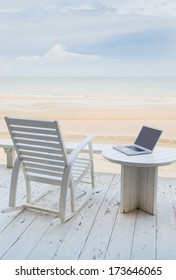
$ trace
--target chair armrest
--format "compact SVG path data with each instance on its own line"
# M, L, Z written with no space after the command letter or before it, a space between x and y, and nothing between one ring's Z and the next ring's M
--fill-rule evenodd
M86 145L91 143L93 138L95 137L94 135L90 135L88 136L78 144L75 148L71 153L69 157L69 165L72 165L75 160L80 152L81 152Z

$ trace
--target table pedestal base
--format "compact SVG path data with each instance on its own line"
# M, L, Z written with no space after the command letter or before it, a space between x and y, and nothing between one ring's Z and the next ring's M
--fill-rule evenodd
M121 168L121 212L124 213L135 209L138 208L153 215L155 214L156 203L157 183L158 171L158 167L137 167L122 165Z

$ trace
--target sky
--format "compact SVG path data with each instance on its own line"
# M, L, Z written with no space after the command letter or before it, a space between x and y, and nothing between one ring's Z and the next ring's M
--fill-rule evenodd
M32 0L28 1L20 0L0 0L0 76L176 76L176 0L78 0Z

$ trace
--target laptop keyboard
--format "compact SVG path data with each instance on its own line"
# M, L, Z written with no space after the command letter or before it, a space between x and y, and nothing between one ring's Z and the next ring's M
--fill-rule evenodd
M138 151L139 152L144 150L137 147L131 146L126 146L126 148L127 148L134 151Z

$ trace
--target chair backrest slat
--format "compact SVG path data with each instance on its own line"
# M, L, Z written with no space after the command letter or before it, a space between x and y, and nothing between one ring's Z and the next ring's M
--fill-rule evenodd
M33 152L20 150L19 149L20 155L24 156L28 156L31 161L32 161L33 157L36 158L48 159L55 160L59 160L57 161L61 160L62 162L63 156L59 154L58 155L54 155L50 153L46 154L46 153Z
M46 176L49 176L53 178L60 178L62 174L58 172L56 172L45 170L33 168L25 168L28 174L42 174Z
M44 148L27 145L29 146L26 145L23 145L17 144L19 151L23 150L24 151L33 151L47 153L53 154L57 154L59 149L60 152L62 150L60 149L51 148L51 146L48 150L48 147L44 147Z
M32 128L36 127L37 129L37 127L42 128L51 128L52 130L53 126L53 123L54 125L55 121L51 121L35 120L26 119L12 118L5 117L5 119L8 119L8 124L11 125L21 126L28 127L34 127Z
M61 167L59 166L65 167L65 162L63 161L53 161L45 159L35 158L31 158L23 156L22 155L21 160L24 162L30 162L43 164L48 165L58 166Z
M54 148L61 149L60 143L50 143L48 146L48 142L45 142L37 140L38 141L32 140L18 139L14 140L16 141L16 145L19 144L23 144L31 146L35 146L39 147L43 146L44 147Z
M55 171L59 173L63 173L64 167L65 166L53 166L40 164L36 163L24 162L24 167L27 168L29 167L30 169L30 167L38 169L46 170Z
M16 139L32 139L44 141L53 142L58 142L58 138L59 137L55 136L56 137L52 136L45 134L46 135L41 134L37 134L33 133L34 134L21 133L23 132L19 133L13 132L13 131L12 129L12 134L15 140Z
M54 179L41 177L37 176L31 176L29 175L27 176L29 181L31 181L43 183L54 185L59 185L59 184L62 180L63 179L58 180Z
M37 128L32 128L17 126L13 126L13 131L16 132L21 132L30 133L43 134L52 135L56 135L56 134L55 130L51 129L45 129L41 128L43 129L38 128L36 129Z

